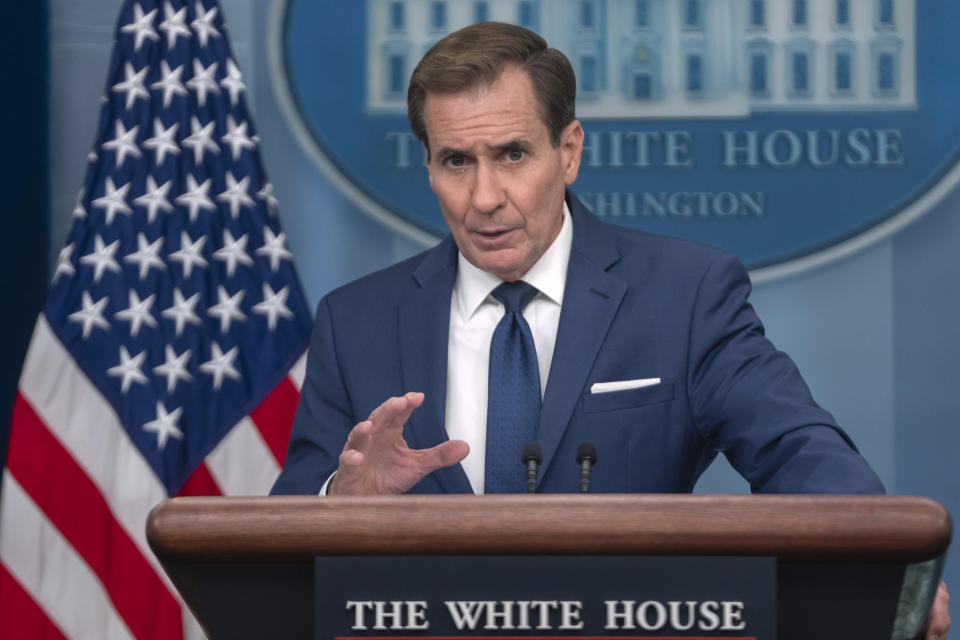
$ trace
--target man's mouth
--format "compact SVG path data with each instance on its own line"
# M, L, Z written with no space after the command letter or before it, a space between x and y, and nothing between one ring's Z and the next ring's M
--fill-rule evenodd
M485 238L494 238L501 237L506 234L513 230L511 229L496 229L492 230L482 230L475 232Z
M494 249L499 248L503 243L508 241L510 234L517 230L514 228L493 228L491 229L482 229L471 232L475 239L476 244L483 248Z

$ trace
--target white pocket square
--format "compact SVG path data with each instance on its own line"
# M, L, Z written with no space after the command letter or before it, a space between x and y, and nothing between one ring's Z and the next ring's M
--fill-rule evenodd
M602 382L594 383L590 389L590 394L596 394L641 388L656 385L661 383L661 379L659 378L649 378L618 381Z

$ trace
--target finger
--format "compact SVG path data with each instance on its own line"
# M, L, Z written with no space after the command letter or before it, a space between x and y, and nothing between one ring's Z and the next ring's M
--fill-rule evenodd
M373 427L373 423L368 419L359 423L348 433L348 437L344 449L362 449L366 443Z
M363 464L365 456L361 451L344 449L339 456L339 470L347 470L351 468L357 468Z
M367 419L378 425L383 424L388 421L396 412L399 405L405 403L405 396L392 396L387 399L372 411Z
M396 411L393 416L391 427L397 429L401 429L408 420L413 412L422 405L424 398L424 394L417 392L408 392L395 403L394 407Z
M409 392L401 397L391 397L371 413L369 420L373 422L375 431L386 430L399 430L407 421L413 411L423 404L424 394L417 392Z
M430 448L417 451L421 466L423 470L423 476L439 468L450 466L458 463L464 459L469 453L469 446L465 441L459 440L451 440Z
M927 622L927 628L925 636L925 640L941 640L945 638L951 626L951 621L949 611L949 596L945 583L941 581L932 607Z
M373 410L368 418L371 420L382 419L387 415L395 413L396 411L405 409L408 403L413 403L413 409L421 405L425 394L418 392L408 392L401 396L390 397Z

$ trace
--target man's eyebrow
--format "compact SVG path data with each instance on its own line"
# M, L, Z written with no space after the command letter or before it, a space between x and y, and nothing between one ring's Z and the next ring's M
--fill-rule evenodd
M450 147L444 146L437 149L436 154L441 157L445 157L453 155L469 155L466 151Z
M533 148L532 144L527 140L522 138L517 138L498 145L494 145L494 149L501 151L510 151L514 150L529 151Z

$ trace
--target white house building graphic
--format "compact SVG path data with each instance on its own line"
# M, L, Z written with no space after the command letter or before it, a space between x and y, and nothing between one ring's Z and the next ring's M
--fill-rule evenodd
M406 85L415 64L430 46L449 32L476 21L494 20L519 24L535 30L569 57L578 76L578 116L583 118L626 119L677 117L745 117L761 111L803 112L865 110L908 110L916 108L916 0L366 0L367 30L366 107L370 113L406 113Z

